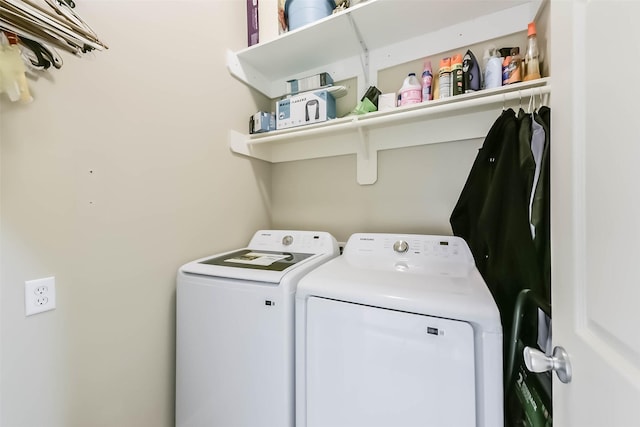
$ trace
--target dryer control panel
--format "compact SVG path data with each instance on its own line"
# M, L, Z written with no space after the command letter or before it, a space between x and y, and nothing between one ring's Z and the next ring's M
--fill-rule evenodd
M395 260L397 269L402 269L403 265L423 265L435 262L444 262L456 264L463 266L475 266L473 257L465 241L459 237L451 236L423 235L405 235L370 233L372 234L360 233L351 236L344 249L344 255L351 257L364 257L372 259Z

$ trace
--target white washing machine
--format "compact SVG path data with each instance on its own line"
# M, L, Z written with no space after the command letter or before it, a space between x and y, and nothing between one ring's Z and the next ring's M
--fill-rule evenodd
M340 253L336 240L327 232L264 230L256 232L246 248L193 261L180 268L177 275L176 388L176 427L293 427L294 420L294 296L299 278Z
M342 255L314 270L300 281L296 297L296 427L499 427L503 425L502 331L499 312L491 294L475 266L472 255L464 240L456 237L382 234L355 234L349 238Z

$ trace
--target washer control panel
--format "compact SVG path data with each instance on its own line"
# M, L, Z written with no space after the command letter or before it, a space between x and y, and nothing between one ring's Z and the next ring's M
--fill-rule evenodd
M248 246L250 249L261 250L281 251L314 254L327 253L335 253L337 250L337 242L329 233L325 232L282 230L261 230L255 233Z

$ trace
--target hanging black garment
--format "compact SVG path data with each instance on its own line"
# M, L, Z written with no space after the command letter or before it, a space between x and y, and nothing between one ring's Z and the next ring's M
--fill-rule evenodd
M543 107L538 114L526 114L521 109L517 117L512 110L505 111L492 126L477 156L450 220L454 234L463 238L468 242L480 271L495 299L501 315L505 342L505 368L516 366L517 372L521 372L520 359L508 363L508 350L511 345L513 315L518 295L522 289L528 289L550 301L549 200L549 108ZM526 418L524 408L513 384L506 384L505 403L505 427L522 427ZM534 306L527 306L521 319L521 333L517 334L519 342L536 346L538 313ZM538 145L541 138L545 139L541 154L532 152L532 137ZM513 382L514 372L505 373L505 380ZM539 174L536 179L536 158ZM550 408L550 400L545 406Z
M490 129L482 147L480 148L458 201L452 213L450 220L454 235L461 237L467 242L475 259L476 265L482 275L485 276L486 270L486 243L480 233L478 226L478 219L481 214L488 193L493 181L497 162L504 140L513 140L517 132L517 126L515 113L511 108L503 112Z
M521 113L519 118L512 109L503 112L489 132L475 160L471 171L450 219L453 233L465 239L470 247L479 270L493 295L501 314L504 336L509 337L515 302L520 290L528 288L537 291L541 289L541 275L529 224L528 210L535 166L530 147L530 115Z

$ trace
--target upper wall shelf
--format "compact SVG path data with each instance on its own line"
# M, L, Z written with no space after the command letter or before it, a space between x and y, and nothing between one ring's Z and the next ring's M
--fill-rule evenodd
M395 65L526 30L527 24L535 18L542 4L542 0L472 0L463 2L446 0L418 1L400 0L369 0L346 10L280 36L273 40L255 45L237 52L228 51L227 66L232 75L274 100L285 94L285 81L322 72L330 72L335 82L355 77L358 81L358 93L364 93L364 88L377 83L377 72Z
M542 95L550 93L549 77L496 88L394 109L392 110L336 119L323 123L253 135L242 134L234 130L230 130L230 147L234 152L274 163L351 154L357 154L357 182L363 185L376 183L377 177L377 151L428 144L484 138L502 109L508 106L527 110L531 97L539 107ZM415 135L409 139L405 135Z

